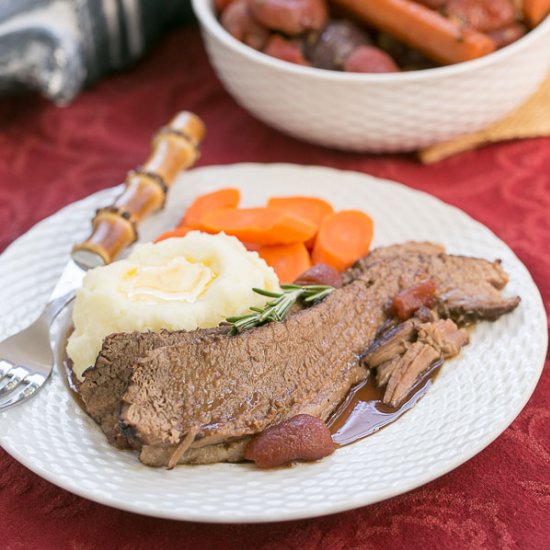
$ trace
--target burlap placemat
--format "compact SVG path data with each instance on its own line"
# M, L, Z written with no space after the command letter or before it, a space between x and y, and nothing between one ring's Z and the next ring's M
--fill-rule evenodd
M520 138L528 138L546 136L550 135L550 74L536 93L522 105L505 118L480 131L466 135L420 150L418 154L420 161L426 164L434 163L457 153L472 149L485 144Z

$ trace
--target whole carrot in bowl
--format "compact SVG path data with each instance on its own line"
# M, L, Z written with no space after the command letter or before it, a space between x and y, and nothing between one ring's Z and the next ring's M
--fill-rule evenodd
M419 3L411 0L378 0L374 2L370 0L332 0L335 4L347 9L359 19L395 37L407 45L415 48L441 64L453 64L478 58L493 52L496 48L494 41L489 37L471 28L465 27L458 22L451 20Z

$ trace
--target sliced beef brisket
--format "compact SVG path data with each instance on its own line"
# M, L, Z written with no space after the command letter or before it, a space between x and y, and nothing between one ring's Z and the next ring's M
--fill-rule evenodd
M86 407L88 414L98 423L112 445L121 449L130 448L127 437L121 430L119 419L119 414L122 396L126 390L130 376L137 360L148 352L158 347L177 343L180 337L180 332L161 331L157 333L152 332L116 333L105 338L102 348L94 366L86 370L84 374L84 380L79 387L79 392Z
M120 414L122 423L135 441L143 443L140 459L150 465L167 465L167 457L173 457L190 432L195 435L188 451L182 453L181 462L189 461L189 454L237 441L303 412L326 419L354 384L367 376L367 371L360 359L361 352L374 340L378 329L388 319L388 304L397 293L428 277L435 279L439 296L451 295L457 290L470 301L467 310L476 314L465 318L463 301L455 308L455 302L440 302L442 313L460 321L488 318L516 308L519 298L501 298L499 290L506 284L507 278L499 263L471 258L444 255L435 245L416 245L382 248L354 266L345 286L336 290L321 303L294 313L282 322L269 324L233 337L226 336L226 329L177 333L177 343L157 347L135 362ZM409 344L395 356L387 358L393 365L386 374L388 403L397 403L419 374L430 364L463 345L463 334L452 321L435 321L432 326L415 325ZM97 378L96 370L90 373L91 382Z

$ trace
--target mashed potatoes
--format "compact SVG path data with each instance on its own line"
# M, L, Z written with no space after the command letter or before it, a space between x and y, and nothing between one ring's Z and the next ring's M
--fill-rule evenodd
M75 329L68 342L67 352L73 362L76 375L81 379L83 371L94 363L105 336L115 332L123 332L167 329L174 330L214 327L229 316L247 314L250 306L262 307L267 299L251 291L253 287L274 291L279 289L277 277L274 272L256 253L248 252L236 238L223 235L210 235L198 232L191 232L183 238L168 239L157 244L138 244L127 259L94 269L87 274L76 298L73 316Z

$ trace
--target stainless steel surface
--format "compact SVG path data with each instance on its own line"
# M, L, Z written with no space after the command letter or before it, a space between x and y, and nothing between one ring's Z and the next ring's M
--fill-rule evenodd
M67 303L73 300L76 290L81 284L85 272L70 259L49 300L39 317L30 326L0 342L0 411L23 402L32 396L44 386L52 371L54 359L50 341L50 327L55 318Z
M105 265L105 261L103 259L100 255L89 250L80 250L73 250L72 255L73 260L78 266L84 270L86 270Z

